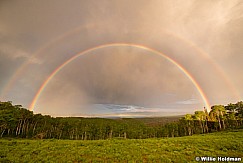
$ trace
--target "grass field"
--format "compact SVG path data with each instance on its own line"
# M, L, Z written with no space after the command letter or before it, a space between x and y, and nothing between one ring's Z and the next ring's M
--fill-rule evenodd
M69 140L58 140L54 139L44 140L14 139L0 139L0 162L180 162L195 162L195 156L208 156L215 157L219 156L226 157L239 157L243 158L243 130L237 130L235 131L229 131L183 137L154 139L124 139L96 140L91 141Z

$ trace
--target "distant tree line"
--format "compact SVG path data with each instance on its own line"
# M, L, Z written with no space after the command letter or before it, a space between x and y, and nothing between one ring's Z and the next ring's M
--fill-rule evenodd
M195 134L208 133L222 130L239 128L243 126L243 102L241 101L234 104L229 104L225 106L221 105L215 105L211 107L211 111L209 112L205 109L202 111L195 111L195 115L188 114L176 121L164 123L146 123L146 119L127 118L117 119L92 118L70 117L54 117L38 114L33 114L33 112L26 109L19 105L14 105L9 101L7 102L0 102L0 137L32 138L42 139L44 138L49 139L53 138L58 139L87 140L91 140L115 138L143 139L146 138L175 137L192 135Z

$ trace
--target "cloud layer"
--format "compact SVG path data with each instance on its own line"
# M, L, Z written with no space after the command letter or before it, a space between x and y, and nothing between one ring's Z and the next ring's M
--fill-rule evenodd
M242 63L243 57L242 53L243 49L243 2L239 0L198 1L194 0L182 1L173 0L163 1L156 0L148 1L144 0L134 1L108 1L104 0L96 1L45 1L27 1L23 2L11 1L0 1L0 84L1 100L10 100L28 107L36 93L42 84L55 69L67 60L79 52L99 45L120 42L137 44L152 48L165 54L181 65L193 76L207 96L211 104L224 104L242 99L243 95L242 76L243 70ZM110 104L139 106L145 109L160 108L161 110L172 109L179 113L183 110L192 111L205 106L196 88L184 74L174 65L162 57L157 56L148 51L132 47L112 47L94 51L73 61L54 77L44 90L37 102L35 111L48 114L70 115L76 114L106 114L106 110L103 106L98 109L90 106L98 104ZM16 73L24 63L26 65L22 72Z

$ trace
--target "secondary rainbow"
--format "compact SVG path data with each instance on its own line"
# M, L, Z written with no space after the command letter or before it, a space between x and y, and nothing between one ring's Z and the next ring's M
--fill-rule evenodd
M171 58L164 54L154 49L140 45L136 44L124 43L114 43L110 44L106 44L87 49L75 55L66 61L54 70L50 75L43 83L37 92L32 101L29 107L29 108L32 112L38 99L45 88L54 76L59 72L67 65L79 57L90 52L100 49L104 48L113 47L123 47L121 46L129 47L133 47L146 50L163 57L178 67L188 78L193 84L195 86L201 97L204 102L205 106L207 110L210 110L210 105L208 100L205 94L202 89L196 81L189 72L178 63Z
M214 66L215 70L220 74L224 81L231 90L236 98L239 99L240 99L240 97L239 93L233 85L232 81L231 81L220 66L210 58L209 54L208 54L191 41L173 33L167 30L165 30L163 29L162 31L170 36L180 40L180 41L184 42L194 49L202 56L206 59L207 59L210 64ZM34 58L45 51L47 49L51 46L62 40L66 39L69 35L72 35L77 33L81 30L85 28L89 28L91 26L85 26L81 25L76 28L69 31L53 39L46 44L42 47L41 47L31 56ZM4 97L9 91L13 86L14 84L18 79L25 71L25 70L30 63L30 61L28 60L22 64L13 75L9 80L6 85L3 89L0 95L0 98L4 98Z

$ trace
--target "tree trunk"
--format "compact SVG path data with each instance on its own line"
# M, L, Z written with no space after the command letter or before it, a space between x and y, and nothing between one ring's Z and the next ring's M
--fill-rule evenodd
M77 141L78 139L78 130L76 126L76 134L75 137Z
M199 120L200 125L201 129L201 132L204 133L204 130L203 125L201 120Z
M208 132L208 128L207 119L205 122L205 130L207 134Z
M1 137L3 137L3 135L6 129L3 129L2 134L1 132Z
M223 128L225 131L225 123L223 119L222 122Z
M20 119L16 130L16 136L18 136L21 128L22 123L22 119Z
M31 134L35 135L35 131L37 123L37 121L34 125L33 129L33 133Z
M61 129L59 136L59 140L60 139L62 135L62 131Z
M221 126L220 117L219 119L219 114L217 112L217 116L219 125L219 129L220 131L222 127Z
M24 119L24 121L22 125L22 131L21 129L22 133L21 131L22 134L22 138L25 134L25 129L26 119Z
M112 129L109 135L109 138L113 138L112 137L113 132Z
M87 140L87 134L85 130L85 133L84 140Z

